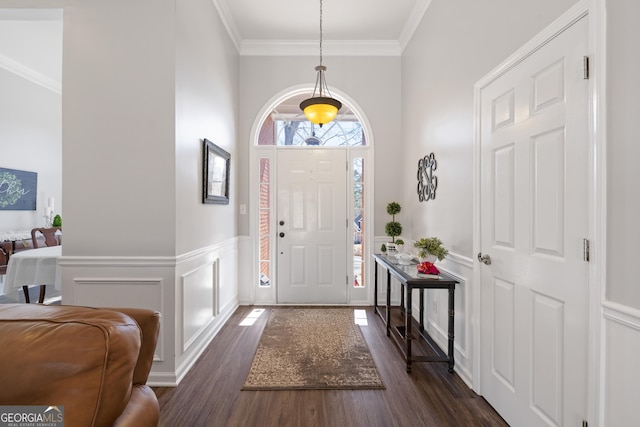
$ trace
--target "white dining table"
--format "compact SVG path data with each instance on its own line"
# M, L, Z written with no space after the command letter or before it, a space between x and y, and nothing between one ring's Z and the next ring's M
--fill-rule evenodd
M7 294L14 290L23 288L21 286L40 285L53 285L57 289L61 290L61 285L60 272L58 266L58 259L61 255L62 249L62 245L20 251L11 255L7 268L6 276L4 280L4 294Z

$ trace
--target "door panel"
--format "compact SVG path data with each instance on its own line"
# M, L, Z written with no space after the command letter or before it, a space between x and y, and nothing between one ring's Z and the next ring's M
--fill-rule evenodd
M317 149L305 150L278 150L278 224L277 251L278 255L277 278L277 303L342 304L347 302L347 189L346 150L336 149Z
M582 79L582 57L587 51L588 22L582 18L480 91L481 189L481 252L491 255L492 263L481 267L481 339L482 345L481 382L482 394L511 425L544 426L579 425L586 416L587 339L588 323L587 303L588 265L582 258L582 239L588 237L588 82Z

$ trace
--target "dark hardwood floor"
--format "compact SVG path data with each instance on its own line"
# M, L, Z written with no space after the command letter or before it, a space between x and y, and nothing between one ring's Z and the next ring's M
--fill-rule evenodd
M221 330L177 388L154 388L160 403L160 426L170 427L259 426L338 426L342 427L359 426L405 426L409 427L428 426L507 426L504 421L485 400L477 395L455 374L448 373L446 363L414 363L411 375L407 374L403 360L393 341L387 336L381 321L373 312L373 308L367 308L368 325L361 327L386 389L382 390L313 390L291 391L241 391L261 334L270 312L268 307L253 326L239 326L240 322L256 307L240 307Z

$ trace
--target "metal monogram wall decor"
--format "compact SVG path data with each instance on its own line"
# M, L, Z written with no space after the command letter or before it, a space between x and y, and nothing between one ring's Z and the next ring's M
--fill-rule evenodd
M432 153L419 160L418 164L417 181L418 179L417 190L418 198L420 202L427 201L435 199L438 182L437 176L434 175L434 172L437 168L437 162L434 153Z

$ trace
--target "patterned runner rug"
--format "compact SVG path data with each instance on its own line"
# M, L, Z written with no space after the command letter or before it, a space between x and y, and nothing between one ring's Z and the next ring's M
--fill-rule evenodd
M271 315L263 332L247 378L242 390L315 389L383 389L383 385L359 326L355 324L354 310L346 308L277 308L272 310Z

